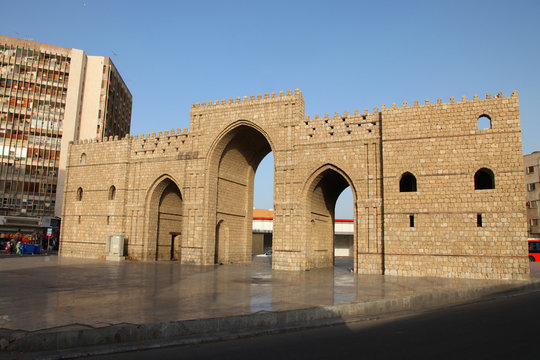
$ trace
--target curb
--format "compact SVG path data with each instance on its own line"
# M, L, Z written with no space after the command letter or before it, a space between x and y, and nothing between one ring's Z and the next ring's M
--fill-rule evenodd
M540 289L540 281L534 282L502 284L469 289L414 295L398 298L352 303L345 303L329 306L280 311L261 312L245 315L166 322L150 324L119 324L98 328L77 324L64 327L33 331L25 331L0 329L0 349L6 352L29 353L41 353L43 358L76 357L138 350L235 338L267 333L281 332L329 325L333 325L401 312L427 310L448 305L461 303L489 296L514 293Z

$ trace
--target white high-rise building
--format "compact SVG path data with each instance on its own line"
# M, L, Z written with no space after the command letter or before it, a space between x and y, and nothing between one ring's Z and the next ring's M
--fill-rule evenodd
M123 137L130 132L132 96L110 58L99 56L88 56L81 50L56 46L8 37L0 35L0 232L19 231L36 231L40 228L53 226L61 214L63 186L69 141L114 136Z

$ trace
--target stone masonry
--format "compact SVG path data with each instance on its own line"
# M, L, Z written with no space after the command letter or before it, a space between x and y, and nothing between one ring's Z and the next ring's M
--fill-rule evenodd
M299 90L283 92L192 105L190 131L180 129L104 141L80 141L71 145L66 177L60 255L105 259L107 237L122 234L125 239L125 254L129 259L147 261L178 259L181 263L205 265L250 262L254 175L260 161L271 151L274 156L274 204L273 269L302 270L333 265L333 228L335 203L341 192L350 185L354 200L354 271L361 274L502 279L527 279L529 275L527 249L522 150L518 98L516 92L505 98L502 93L481 99L442 102L386 107L369 111L309 117L304 115L304 100Z

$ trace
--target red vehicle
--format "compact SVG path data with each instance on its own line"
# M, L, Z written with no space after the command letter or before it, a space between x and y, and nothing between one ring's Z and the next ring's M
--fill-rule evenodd
M529 248L529 261L532 262L540 261L540 239L530 239L528 240Z

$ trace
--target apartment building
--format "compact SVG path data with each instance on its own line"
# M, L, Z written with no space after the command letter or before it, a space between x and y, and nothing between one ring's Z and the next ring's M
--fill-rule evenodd
M113 136L123 137L130 132L132 96L110 58L101 56L87 56L83 50L62 47L4 36L0 37L0 235L11 231L32 232L45 227L55 227L61 213L64 179L69 141L95 138L100 139Z
M539 207L540 201L540 170L539 166L540 162L540 151L536 151L530 154L524 155L525 178L526 194L527 219L528 221L528 234L529 238L540 238L540 211Z

